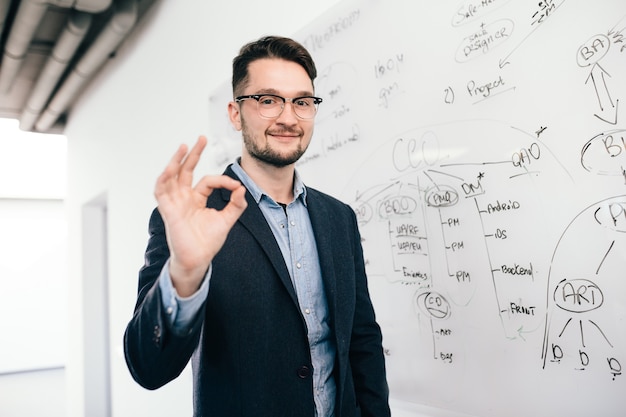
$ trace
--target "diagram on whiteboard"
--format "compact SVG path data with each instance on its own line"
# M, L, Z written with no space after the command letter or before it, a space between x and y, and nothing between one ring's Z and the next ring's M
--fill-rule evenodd
M370 292L382 333L391 395L396 399L484 416L623 415L626 356L626 157L626 8L621 0L591 3L557 0L532 2L463 0L454 2L357 0L342 2L327 19L308 28L300 38L318 62L315 93L324 99L317 112L314 137L297 167L307 185L329 193L353 207L359 223ZM214 148L220 164L233 158L240 145L223 120L213 120L217 131ZM221 94L228 98L228 85Z
M554 253L549 278L548 310L546 317L546 326L543 350L544 366L554 363L568 362L577 369L584 370L589 367L603 368L614 377L621 375L624 358L620 358L615 350L613 338L621 330L605 322L610 313L603 310L616 305L619 299L619 286L625 277L614 272L626 270L626 264L622 255L626 249L626 196L618 196L593 204L580 213L571 223L563 234ZM589 236L595 237L590 241Z
M553 254L549 276L546 319L542 357L544 367L565 363L581 371L590 369L599 370L616 378L622 375L622 364L626 359L620 356L614 340L621 331L605 319L612 316L610 311L619 303L619 290L623 277L618 271L624 271L626 267L623 257L626 243L626 196L620 195L595 202L576 215L564 231ZM626 184L626 130L615 128L620 120L620 91L615 88L615 83L623 82L613 60L609 60L626 51L623 32L626 28L625 18L604 33L599 33L591 37L580 46L576 54L576 61L579 67L589 71L584 84L593 90L593 116L611 129L597 134L585 143L580 154L580 165L590 174L600 178L608 176L622 176Z
M460 331L456 326L467 326L461 317L481 311L485 321L498 325L504 338L525 340L531 333L541 332L544 320L546 283L549 267L544 255L551 244L541 239L542 232L552 221L547 209L561 190L571 187L571 179L550 151L536 136L499 122L467 121L408 131L390 140L373 155L378 164L366 161L349 186L347 195L358 217L367 258L368 275L385 281L395 310L400 302L410 304L416 319L416 331L425 326L430 335L433 358L452 364L461 355L451 346L463 346L455 337ZM479 151L471 147L467 140L468 135L481 137L486 146ZM375 253L366 251L371 241L379 248ZM386 253L380 251L383 241Z

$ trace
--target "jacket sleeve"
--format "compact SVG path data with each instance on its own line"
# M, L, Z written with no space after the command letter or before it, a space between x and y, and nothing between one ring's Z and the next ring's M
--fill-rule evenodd
M164 223L157 209L152 212L149 224L149 240L145 255L145 262L139 273L139 282L138 295L133 316L127 326L124 336L124 350L126 362L133 378L143 387L149 389L156 389L176 378L184 370L198 343L204 315L204 304L192 322L190 327L183 332L172 330L162 302L158 279L162 269L169 257L169 251L166 240Z
M355 274L355 311L349 356L357 402L361 411L361 417L390 417L390 412L388 400L389 392L386 377L385 361L383 351L381 330L376 320L375 315L368 288L361 239L354 211L350 210L353 234Z

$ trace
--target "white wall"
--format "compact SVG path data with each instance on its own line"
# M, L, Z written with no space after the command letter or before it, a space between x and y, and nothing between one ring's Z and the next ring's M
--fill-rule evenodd
M0 416L5 417L63 417L67 416L66 410L67 406L65 399L65 373L63 368L52 369L0 375Z
M214 2L204 0L162 1L155 5L140 23L138 30L122 47L81 98L67 125L69 178L67 203L69 220L69 264L70 336L67 368L68 416L84 416L84 381L83 325L82 312L83 275L82 254L82 207L96 197L105 195L109 229L108 237L111 371L112 391L112 415L118 417L145 415L157 416L191 415L191 377L188 371L176 381L155 392L145 391L131 379L122 355L122 336L134 306L137 284L137 271L142 264L147 235L148 217L155 203L152 193L154 181L178 145L183 142L193 143L199 134L209 133L208 97L218 85L229 79L232 59L244 43L265 34L292 35L340 0L299 1L285 0ZM210 167L206 158L199 168L200 173L218 173L222 168Z

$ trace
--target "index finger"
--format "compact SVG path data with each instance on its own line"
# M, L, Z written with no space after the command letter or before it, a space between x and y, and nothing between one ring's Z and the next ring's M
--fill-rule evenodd
M187 147L185 144L181 144L175 153L171 158L163 171L157 179L156 184L155 192L159 193L159 190L163 190L169 183L170 179L177 177L179 173L181 164L184 158L187 153Z
M191 184L193 176L193 172L196 166L207 143L207 140L205 136L199 136L199 137L195 144L186 156L183 161L179 173L178 178L180 183L192 185Z
M207 175L200 179L196 185L195 188L197 191L205 195L210 194L212 190L220 188L226 189L232 191L236 190L243 185L241 182L226 175Z

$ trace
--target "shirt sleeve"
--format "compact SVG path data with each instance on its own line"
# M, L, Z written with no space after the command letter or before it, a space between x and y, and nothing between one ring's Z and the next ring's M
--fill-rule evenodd
M189 297L180 297L177 293L173 285L169 272L169 259L165 264L159 277L159 285L161 292L161 299L169 318L169 324L175 332L186 330L191 324L196 314L201 308L208 294L210 277L211 276L212 266L210 266L199 289Z

